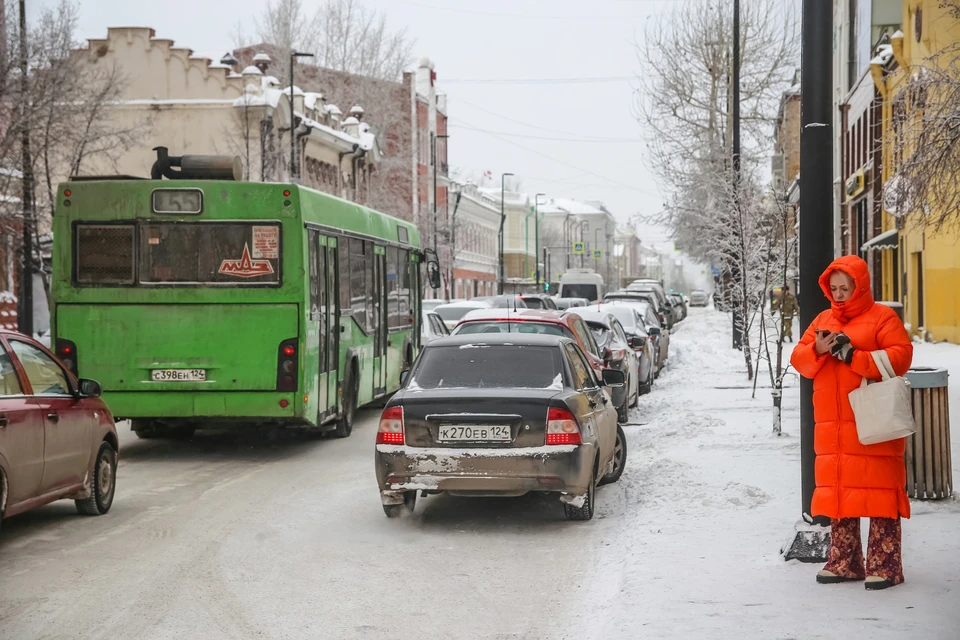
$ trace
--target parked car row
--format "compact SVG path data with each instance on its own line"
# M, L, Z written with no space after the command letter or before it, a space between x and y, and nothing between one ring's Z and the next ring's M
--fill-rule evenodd
M533 491L559 494L567 519L588 520L594 516L596 486L620 479L626 464L627 444L622 426L641 395L651 392L656 378L666 364L669 352L669 329L657 295L638 291L598 303L558 310L525 306L493 307L483 300L440 305L428 314L433 333L405 378L399 392L388 402L382 414L376 440L376 475L384 512L390 518L412 513L419 495L446 493L462 496L519 496ZM452 324L451 336L442 334Z

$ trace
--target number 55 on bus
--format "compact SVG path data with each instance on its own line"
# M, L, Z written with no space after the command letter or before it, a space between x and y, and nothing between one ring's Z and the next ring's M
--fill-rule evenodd
M439 287L439 269L432 252L421 251L418 229L407 222L299 185L240 182L239 158L195 156L169 157L161 147L151 180L122 177L84 177L59 185L54 219L53 326L55 351L76 374L99 381L115 417L130 420L139 437L189 435L199 426L272 423L305 426L349 436L357 408L394 392L419 351L422 267L432 287Z

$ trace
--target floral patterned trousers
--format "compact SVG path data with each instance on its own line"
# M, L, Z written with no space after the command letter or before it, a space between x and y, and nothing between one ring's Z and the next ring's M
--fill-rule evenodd
M841 577L861 580L868 576L879 576L894 585L904 582L901 554L901 522L899 518L871 518L868 540L868 546L865 567L861 539L860 518L831 519L831 545L828 562L823 568Z

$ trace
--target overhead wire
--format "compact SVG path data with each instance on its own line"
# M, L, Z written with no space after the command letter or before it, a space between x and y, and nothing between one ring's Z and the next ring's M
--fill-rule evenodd
M500 131L496 131L475 127L460 123L459 119L450 119L448 122L451 127L474 131L508 136L519 138L550 141L579 143L620 144L632 144L643 143L644 140L637 138L603 138L599 137L595 138L565 138L545 136L540 136Z

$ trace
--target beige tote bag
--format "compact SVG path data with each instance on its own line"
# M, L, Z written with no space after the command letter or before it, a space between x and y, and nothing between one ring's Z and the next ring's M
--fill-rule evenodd
M912 411L911 394L909 381L896 375L888 356L884 349L870 352L882 376L882 382L871 382L864 378L860 387L849 393L849 398L855 417L859 441L865 445L875 444L906 437L914 433L916 428Z

